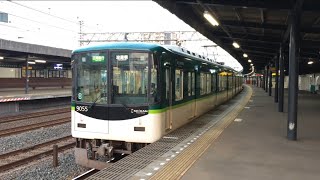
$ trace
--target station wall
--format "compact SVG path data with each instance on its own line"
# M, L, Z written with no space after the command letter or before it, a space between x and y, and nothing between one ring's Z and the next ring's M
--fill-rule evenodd
M30 76L28 77L40 77L44 78L59 77L72 78L72 71L70 70L57 70L43 69L37 70L39 69L33 70L35 69L31 69L30 71L29 69ZM18 68L14 68L0 67L0 78L20 78L25 77L26 71L25 73L25 69Z
M8 68L0 67L0 78L21 78L21 72L20 68Z
M298 86L299 90L308 91L310 91L311 85L314 85L315 87L315 91L320 90L320 73L314 73L316 74L311 74L299 75L298 82ZM288 88L289 84L289 77L287 76L285 76L284 84L284 88ZM275 78L273 78L273 89L275 86Z

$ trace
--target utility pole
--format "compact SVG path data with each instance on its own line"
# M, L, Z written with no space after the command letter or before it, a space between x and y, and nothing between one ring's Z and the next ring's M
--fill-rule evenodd
M82 46L83 46L83 35L82 31L84 23L82 20L80 21L79 22L80 29L79 36L79 45Z

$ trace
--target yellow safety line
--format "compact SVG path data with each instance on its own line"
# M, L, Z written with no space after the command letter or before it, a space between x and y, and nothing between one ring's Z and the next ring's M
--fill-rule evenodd
M239 113L243 110L245 106L248 102L252 95L252 88L246 85L248 91L246 96L240 100L240 102L231 112L221 119L218 123L205 133L201 136L193 143L190 145L177 156L172 160L165 164L163 168L153 175L150 179L155 180L161 179L159 180L167 179L165 180L174 179L180 179L184 174L200 157L215 141L227 126L232 123Z

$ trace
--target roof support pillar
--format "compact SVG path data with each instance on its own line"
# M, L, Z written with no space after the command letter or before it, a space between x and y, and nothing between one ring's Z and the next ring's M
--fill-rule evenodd
M278 103L278 86L279 88L278 83L278 79L279 65L279 60L277 57L275 60L275 72L276 70L275 75L275 87L274 102L277 103Z
M28 94L29 90L29 55L27 55L26 58L26 69L25 74L26 72L25 77L26 77L25 80L26 80L25 83L25 94Z
M270 64L269 69L269 89L268 93L269 91L269 96L273 95L272 94L272 69Z
M269 65L267 65L266 68L265 82L265 91L268 92L268 80L269 76L268 75L269 69Z
M279 68L280 72L279 85L278 94L279 92L278 102L279 100L278 106L278 110L279 112L283 112L284 96L284 59L283 54L282 45L280 45L279 54Z
M263 72L263 80L262 85L264 91L266 87L265 88L266 80L266 65L265 68Z
M291 17L290 37L289 38L290 42L289 43L289 84L288 105L288 112L287 133L287 138L290 140L297 140L297 114L298 94L298 61L299 55L297 51L298 47L298 33L299 35L298 26L299 26L298 17L300 18L300 16L297 16L296 11L291 11L290 15Z
M262 73L263 74L262 79L261 86L263 89L264 90L265 89L264 84L265 86L265 70L263 70Z

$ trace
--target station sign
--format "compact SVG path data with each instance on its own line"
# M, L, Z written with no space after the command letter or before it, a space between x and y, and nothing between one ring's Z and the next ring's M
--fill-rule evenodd
M26 66L24 66L23 65L22 70L26 70ZM32 67L30 66L28 66L28 70L32 70Z

